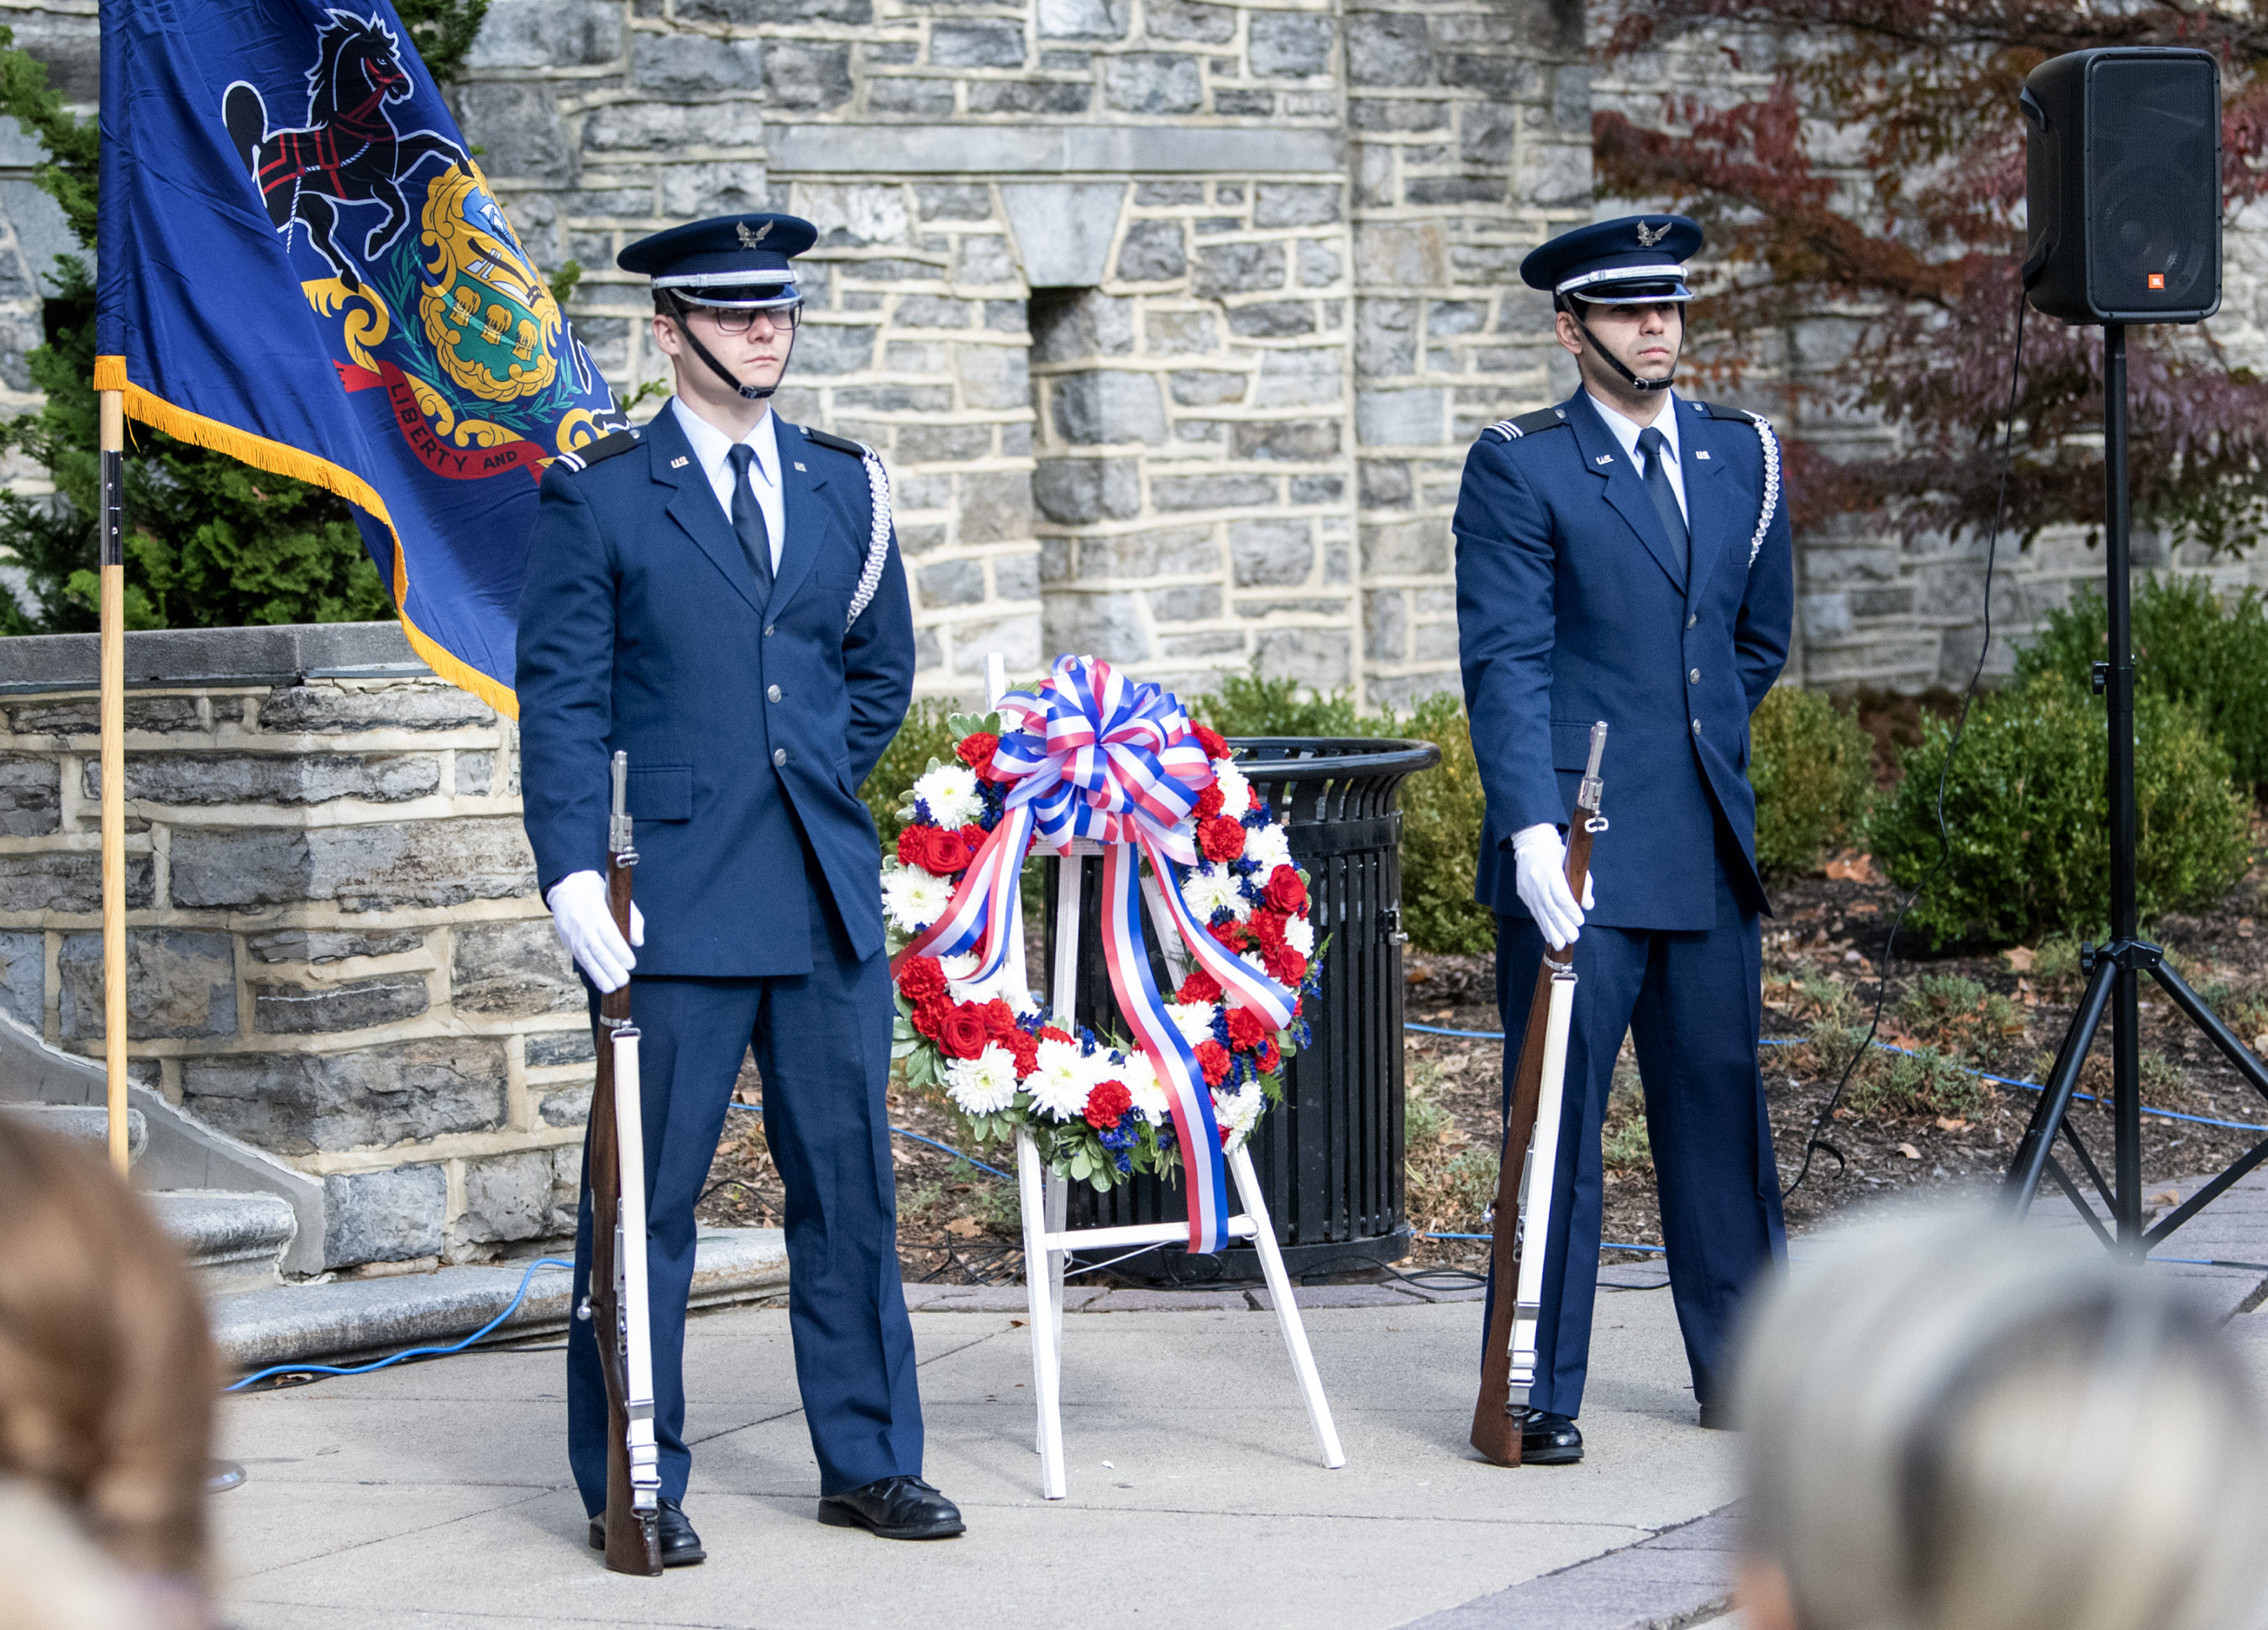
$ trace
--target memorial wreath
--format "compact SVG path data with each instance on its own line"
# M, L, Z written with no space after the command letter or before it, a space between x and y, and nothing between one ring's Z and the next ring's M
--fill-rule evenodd
M954 715L954 760L934 760L907 792L895 855L884 860L882 892L898 999L894 1049L909 1085L942 1091L980 1146L1028 1131L1050 1169L1106 1192L1137 1172L1192 1169L1192 1241L1226 1220L1219 1165L1280 1096L1285 1062L1309 1037L1302 1004L1315 998L1321 978L1306 875L1292 863L1284 825L1235 765L1226 743L1158 687L1127 680L1101 662L1065 657L1036 688L1007 694L990 716ZM1121 1014L1134 1037L1101 1036L1035 1005L1027 992L1001 989L1023 859L1030 848L1061 854L1082 836L1103 846L1103 950ZM1189 971L1169 995L1157 990L1143 940L1140 894L1181 940Z

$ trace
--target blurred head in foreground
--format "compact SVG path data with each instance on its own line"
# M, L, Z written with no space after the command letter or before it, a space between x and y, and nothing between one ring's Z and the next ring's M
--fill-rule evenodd
M1742 1599L1748 1630L2243 1630L2258 1609L2268 1518L2268 1472L2252 1391L2217 1324L2160 1270L2115 1263L2105 1254L1974 1219L1911 1225L1822 1250L1764 1304L1745 1339L1736 1397L1746 1472Z
M0 1114L0 1477L54 1503L103 1552L136 1575L188 1580L201 1575L205 1559L204 1484L210 1449L216 1364L201 1305L178 1252L140 1201L92 1150L65 1143Z

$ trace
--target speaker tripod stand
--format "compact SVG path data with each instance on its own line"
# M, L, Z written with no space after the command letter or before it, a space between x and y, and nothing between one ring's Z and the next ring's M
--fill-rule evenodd
M2252 1087L2268 1100L2268 1068L2166 962L2161 947L2139 938L2136 865L2137 824L2127 457L2128 443L2125 326L2104 324L2106 548L2109 661L2095 666L2095 688L2108 702L2110 938L2087 956L2087 988L2005 1182L2003 1201L2019 1217L2029 1210L2044 1174L2054 1179L2105 1245L2141 1257L2268 1157L2266 1137L2146 1231L2142 1226L2139 1024L2139 981L2148 976ZM2108 1014L2111 1033L2113 1149L2108 1178L2069 1120L2079 1075ZM2060 1137L2110 1213L2113 1228L2107 1230L2055 1152Z

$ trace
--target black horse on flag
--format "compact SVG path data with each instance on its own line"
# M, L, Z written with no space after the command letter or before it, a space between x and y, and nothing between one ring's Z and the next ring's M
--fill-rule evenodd
M270 131L263 99L255 85L238 80L224 92L223 122L261 192L272 224L287 236L294 221L306 224L311 240L350 291L361 286L357 267L337 243L338 206L376 202L387 212L364 239L364 262L380 257L411 217L400 183L429 158L462 165L470 162L458 143L432 131L399 134L386 112L387 104L407 99L415 88L396 37L375 13L365 20L334 8L318 33L319 58L306 76L310 85L308 123L305 128Z

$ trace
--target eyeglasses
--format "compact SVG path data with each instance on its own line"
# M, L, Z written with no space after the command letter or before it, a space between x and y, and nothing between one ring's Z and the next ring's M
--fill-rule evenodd
M798 327L802 306L800 301L784 305L767 308L700 306L694 308L707 312L721 334L737 336L748 331L758 317L765 318L775 330L792 331Z

